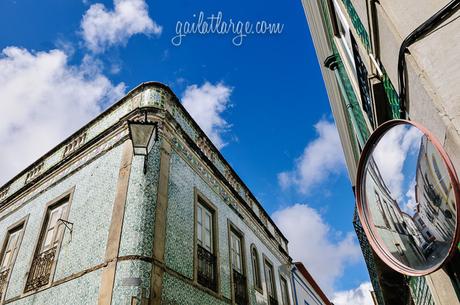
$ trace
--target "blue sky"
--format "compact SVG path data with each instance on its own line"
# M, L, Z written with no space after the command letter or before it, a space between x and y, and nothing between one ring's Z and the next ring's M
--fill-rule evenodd
M303 215L302 221L307 225L288 235L291 239L291 253L301 259L317 278L331 298L347 291L361 293L368 276L354 236L352 222L354 200L344 165L327 98L303 9L300 1L262 0L247 1L175 0L162 1L116 0L117 5L131 3L140 15L112 20L122 13L121 6L117 9L113 1L5 0L0 3L0 81L9 85L0 85L0 104L3 109L0 119L0 145L9 144L13 149L0 151L1 166L7 168L0 180L1 184L111 103L114 99L142 82L152 80L163 82L188 101L192 115L201 100L206 100L213 109L198 123L210 125L205 130L214 134L214 140L220 141L222 153L283 229L290 230L294 216ZM195 21L194 15L201 11L207 16L222 12L224 21L229 19L254 22L264 20L284 24L283 33L276 35L252 35L245 37L241 46L232 45L232 35L188 35L179 47L171 44L178 21ZM42 139L40 143L24 144L17 138ZM48 101L50 88L62 88L62 95L56 94ZM57 113L69 107L76 108L71 117L63 111L60 120ZM23 123L34 119L39 127L32 130ZM91 28L93 20L111 26ZM51 129L55 130L45 138L42 134ZM50 116L45 110L51 110L56 116ZM23 157L21 147L28 151ZM331 256L324 255L324 251L331 252Z

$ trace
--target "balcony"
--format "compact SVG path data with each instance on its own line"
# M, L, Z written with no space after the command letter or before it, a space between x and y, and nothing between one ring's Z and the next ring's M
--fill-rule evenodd
M269 296L269 305L278 305L278 303L277 299L272 296Z
M1 302L3 294L3 292L5 288L9 272L9 269L3 270L5 271L0 272L0 302Z
M198 265L197 276L197 280L199 284L212 290L217 292L217 275L216 271L217 263L216 256L199 245L198 244L197 253Z
M246 279L244 275L235 270L233 270L233 282L234 298L235 304L240 305L247 305L248 303L247 298Z
M51 271L55 258L56 250L56 246L40 254L34 258L27 280L26 286L25 288L25 292L31 291L39 288L48 284L50 279Z

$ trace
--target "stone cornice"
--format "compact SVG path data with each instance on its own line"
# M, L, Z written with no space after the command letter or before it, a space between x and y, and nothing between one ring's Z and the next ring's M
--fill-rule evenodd
M42 174L33 182L35 183L28 184L10 197L11 200L5 201L0 207L0 220L12 213L19 207L33 199L40 194L44 192L49 188L57 184L70 175L79 170L110 150L128 139L128 131L126 126L120 126L120 128L116 128L112 132L108 133L101 139L79 151L69 159L57 164L53 168Z
M145 110L162 112L170 116L203 154L205 158L211 162L214 168L218 170L234 191L245 204L242 208L248 209L249 214L254 214L275 239L287 255L287 240L271 219L252 193L246 186L217 149L185 109L171 89L163 84L156 82L148 82L140 85L132 90L123 98L82 128L76 132L38 160L21 172L2 187L0 189L0 208L19 193L43 177L58 164L64 162L81 150L86 148L86 144L93 141L136 110Z

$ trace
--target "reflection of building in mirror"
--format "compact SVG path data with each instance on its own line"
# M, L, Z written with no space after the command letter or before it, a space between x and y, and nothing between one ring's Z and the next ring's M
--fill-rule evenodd
M366 200L369 211L370 211L373 223L378 235L382 240L387 249L397 260L406 265L415 268L426 265L426 259L423 254L422 247L424 240L420 231L410 216L406 213L402 212L397 202L393 197L381 174L379 169L372 156L368 161L365 180Z
M416 190L417 212L414 216L414 221L428 244L424 247L430 248L425 252L430 252L432 248L438 248L440 252L447 252L451 242L455 229L456 215L454 194L449 176L445 165L440 155L432 143L424 136L421 142L417 163L416 180Z
M426 241L422 233L419 229L415 223L415 220L408 214L402 211L402 215L404 220L403 226L404 225L409 233L413 238L419 249L421 249L423 245L424 245Z

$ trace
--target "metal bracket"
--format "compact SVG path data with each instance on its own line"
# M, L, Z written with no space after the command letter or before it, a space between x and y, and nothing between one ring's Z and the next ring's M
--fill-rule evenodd
M60 219L56 220L59 222L59 221L63 223L65 227L69 230L71 239L72 239L73 227L73 223L66 220L60 218Z

